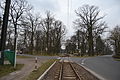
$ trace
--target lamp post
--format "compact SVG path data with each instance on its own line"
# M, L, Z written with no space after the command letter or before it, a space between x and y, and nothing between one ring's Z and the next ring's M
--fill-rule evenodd
M16 44L15 49L15 59L14 64L14 68L16 68L16 59L17 49L17 45L18 41L17 43L18 39L17 41L18 35L17 34L15 35L16 39L16 43L15 46Z

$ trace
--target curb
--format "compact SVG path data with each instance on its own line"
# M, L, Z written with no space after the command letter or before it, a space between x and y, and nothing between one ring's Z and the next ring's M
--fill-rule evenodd
M37 80L40 80L44 78L44 77L51 68L55 65L56 61L43 73Z
M79 65L89 72L100 80L108 80L104 78L95 72L90 69L89 69L86 67L82 65L77 63Z

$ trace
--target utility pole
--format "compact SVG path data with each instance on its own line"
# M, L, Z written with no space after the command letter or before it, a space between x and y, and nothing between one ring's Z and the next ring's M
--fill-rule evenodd
M1 55L1 64L4 65L4 52L6 44L6 40L7 30L8 21L9 15L9 11L11 0L6 0L5 7L5 9L3 17L3 22L1 34L1 43L0 47Z

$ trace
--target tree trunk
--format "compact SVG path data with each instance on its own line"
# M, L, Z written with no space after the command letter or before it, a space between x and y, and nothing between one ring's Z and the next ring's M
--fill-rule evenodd
M34 32L33 27L34 27L32 22L32 28L31 41L31 54L33 54L34 46L34 39L33 41L34 36Z
M49 29L50 25L49 27L49 22L47 22L47 27L46 40L46 51L47 55L49 51ZM48 20L49 20L49 19L48 18Z
M115 40L115 54L118 55L118 50L119 52L118 46L118 42L119 41Z
M88 34L89 32L88 37L88 47L89 45L88 54L91 55L89 56L94 55L93 44L93 38L92 31L92 27L89 27L88 30Z

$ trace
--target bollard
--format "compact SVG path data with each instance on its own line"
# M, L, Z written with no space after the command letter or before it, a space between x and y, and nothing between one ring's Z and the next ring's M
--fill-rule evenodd
M35 70L37 70L37 56L35 59Z

